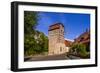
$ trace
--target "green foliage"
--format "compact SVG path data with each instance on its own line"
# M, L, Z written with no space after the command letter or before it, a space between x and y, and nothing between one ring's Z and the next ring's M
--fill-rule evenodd
M34 12L29 11L25 11L24 14L24 55L27 56L38 54L45 52L49 51L48 50L48 38L49 37L45 36L45 34L39 31L35 30L35 29L37 25L38 18L38 14Z
M37 25L38 16L36 12L30 11L24 11L24 32L25 34L29 34L29 33L33 32Z
M86 50L86 46L84 44L76 43L77 44L73 44L71 48L70 52L76 55L78 55L82 57L85 57L89 55L89 54Z

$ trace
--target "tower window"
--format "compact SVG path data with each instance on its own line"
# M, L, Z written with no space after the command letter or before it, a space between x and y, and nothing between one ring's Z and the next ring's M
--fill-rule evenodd
M62 51L62 47L60 47L60 51Z

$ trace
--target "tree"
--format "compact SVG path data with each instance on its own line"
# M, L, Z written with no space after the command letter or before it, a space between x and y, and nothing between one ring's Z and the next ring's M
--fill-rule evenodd
M25 11L24 14L24 32L25 34L29 34L34 31L37 25L38 15L36 12L30 11Z
M38 21L37 13L36 12L28 11L24 11L24 54L26 55L30 55L36 52L33 51L33 45L35 45L36 41L35 41L33 36L34 36L36 25L37 27L37 19Z
M43 53L48 51L48 38L49 37L45 36L45 34L37 30L35 30L35 29L38 24L37 24L39 16L38 17L38 13L30 11L25 11L24 14L24 52L25 56L28 56L38 54Z

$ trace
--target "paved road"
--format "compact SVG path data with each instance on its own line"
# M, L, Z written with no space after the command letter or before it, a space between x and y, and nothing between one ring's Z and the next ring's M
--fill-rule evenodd
M81 58L77 56L69 55L68 58L71 59L81 59Z
M62 60L67 59L67 56L64 54L60 54L62 55L54 55L42 56L37 56L29 57L25 58L25 61L38 61L51 60Z
M81 59L79 57L71 56L67 57L66 54L63 54L59 55L54 55L42 56L38 56L28 57L23 60L28 61L38 61L51 60L60 60L73 59Z

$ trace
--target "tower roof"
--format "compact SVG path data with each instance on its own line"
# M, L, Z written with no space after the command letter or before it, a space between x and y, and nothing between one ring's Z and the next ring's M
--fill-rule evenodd
M57 29L58 29L62 26L63 27L65 26L61 23L56 23L50 26L49 27L49 31ZM60 25L61 25L61 26L60 27Z

